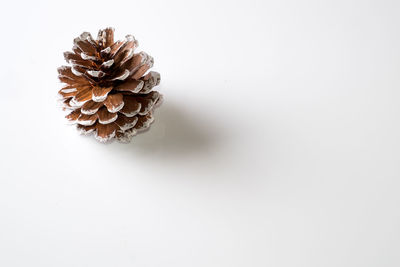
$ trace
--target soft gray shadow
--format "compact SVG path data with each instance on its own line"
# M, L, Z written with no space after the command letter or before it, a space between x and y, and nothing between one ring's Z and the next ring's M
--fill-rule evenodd
M144 153L151 153L158 152L176 157L185 157L189 154L199 154L204 153L215 147L218 143L219 135L218 131L210 118L188 113L189 111L179 107L168 101L164 101L160 107L155 111L155 121L147 131L139 134L132 139L131 145L135 150L139 150Z

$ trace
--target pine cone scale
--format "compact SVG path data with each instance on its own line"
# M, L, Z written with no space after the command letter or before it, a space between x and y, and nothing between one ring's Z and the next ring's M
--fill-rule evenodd
M119 111L123 108L124 105L123 96L121 93L117 93L117 94L110 95L104 102L104 104L109 112L111 113L115 113Z
M97 114L89 115L82 114L78 117L77 122L77 123L81 125L88 126L93 125L96 121L98 116Z
M138 93L143 87L144 86L144 82L140 80L136 80L130 79L132 80L127 80L126 82L115 87L114 89L118 91L126 91L134 93Z
M97 131L95 133L96 138L100 141L101 141L105 142L114 137L118 128L119 127L115 124L101 124L97 123L95 128L96 128Z
M74 97L74 102L78 105L82 104L82 105L88 101L92 99L92 89L89 87L84 87L83 89L79 90L79 91Z
M138 117L127 117L123 115L119 115L119 116L115 123L121 128L119 129L121 129L125 131L129 129L134 127L136 124L138 120Z
M121 113L127 117L132 117L138 114L141 108L141 104L138 102L136 98L125 95L123 98L125 103L123 108L120 110L120 114Z
M116 113L111 113L107 111L107 108L103 106L102 109L101 107L97 113L97 115L99 123L104 124L108 124L113 122L117 120L118 116L118 114Z
M102 101L106 100L108 93L110 93L113 88L111 87L106 88L104 87L94 87L92 90L92 100L96 102L104 102Z
M103 103L101 102L95 102L92 100L91 100L87 102L81 107L81 112L82 114L91 115L96 113L99 109L99 108L103 106Z

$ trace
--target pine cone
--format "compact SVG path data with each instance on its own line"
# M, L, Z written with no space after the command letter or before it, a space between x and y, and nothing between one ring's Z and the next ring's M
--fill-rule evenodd
M108 28L99 31L97 39L93 39L90 33L84 32L74 40L73 52L65 52L64 57L71 66L63 66L58 69L59 79L66 85L58 92L62 97L63 109L73 110L65 117L71 122L77 124L77 128L84 134L94 133L95 138L102 142L115 138L123 142L129 142L137 131L147 129L153 120L153 110L157 102L161 99L161 95L151 89L160 83L160 75L156 72L146 72L152 67L154 62L152 57L143 52L133 53L139 44L132 35L127 35L123 41L114 41L114 29Z

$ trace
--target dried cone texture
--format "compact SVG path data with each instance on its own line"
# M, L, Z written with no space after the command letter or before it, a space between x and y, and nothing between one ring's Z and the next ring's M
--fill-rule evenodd
M114 138L127 143L138 131L148 128L153 120L153 110L162 95L151 89L160 83L160 75L156 72L148 71L153 65L153 58L144 52L134 53L139 43L129 34L124 40L114 42L114 29L108 28L99 31L97 39L93 39L90 33L84 32L74 40L73 52L64 52L65 60L72 66L63 66L58 69L59 79L66 85L58 92L62 97L63 107L72 111L65 117L71 122L77 124L77 128L84 134L94 133L95 138L103 143Z

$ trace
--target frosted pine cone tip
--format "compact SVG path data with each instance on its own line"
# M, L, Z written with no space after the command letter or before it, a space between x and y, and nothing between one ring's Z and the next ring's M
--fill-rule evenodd
M71 123L76 124L79 131L84 134L93 134L97 140L104 142L114 139L124 142L129 142L134 135L139 131L147 129L153 121L153 110L161 99L161 95L156 91L152 91L153 87L160 83L160 74L149 70L154 64L153 58L144 52L134 53L139 44L132 35L127 35L123 41L114 41L114 28L108 28L99 31L96 40L86 31L74 40L74 45L71 52L64 52L65 60L71 65L58 67L59 79L64 85L60 92L63 109L71 111L66 117Z

